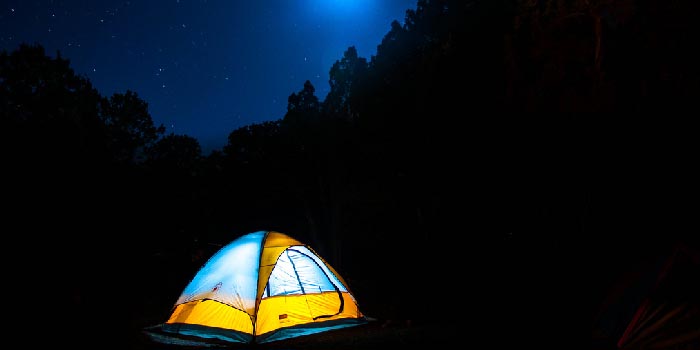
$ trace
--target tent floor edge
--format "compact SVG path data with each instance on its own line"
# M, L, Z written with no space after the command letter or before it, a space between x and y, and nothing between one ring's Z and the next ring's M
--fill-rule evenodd
M254 340L252 335L232 330L189 324L168 324L164 323L149 327L144 328L143 332L151 341L162 344L202 347L225 347L234 344L250 344Z
M333 330L364 325L370 323L369 319L363 317L361 318L348 318L336 319L308 324L303 324L282 328L256 336L255 343L261 344L274 342L282 340L300 337Z

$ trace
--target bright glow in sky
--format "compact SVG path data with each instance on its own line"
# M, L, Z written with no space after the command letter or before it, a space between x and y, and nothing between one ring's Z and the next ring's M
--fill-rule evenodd
M361 0L308 0L313 9L323 13L338 13L347 16L355 16L364 13L370 13L376 10L377 5L381 5L381 1Z

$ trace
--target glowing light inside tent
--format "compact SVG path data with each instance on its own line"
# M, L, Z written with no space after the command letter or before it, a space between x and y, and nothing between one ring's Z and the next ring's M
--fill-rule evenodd
M268 296L302 294L310 294L334 291L336 287L343 292L348 291L318 257L306 247L294 247L285 251L279 258L270 276L264 295Z
M224 247L211 257L195 276L185 289L176 304L182 303L194 300L211 299L230 305L247 312L253 312L255 304L258 268L258 260L260 255L261 243L265 232L261 231L237 239Z
M264 343L347 327L364 324L368 321L359 309L355 299L341 282L342 277L334 275L332 268L324 263L323 259L302 243L282 233L259 231L240 237L222 248L208 260L186 287L166 322L150 329L147 333L152 339L164 344L193 345L206 345L206 339L217 339L217 348L221 341L233 343ZM265 283L264 291L257 291ZM195 338L199 339L196 344L191 341Z

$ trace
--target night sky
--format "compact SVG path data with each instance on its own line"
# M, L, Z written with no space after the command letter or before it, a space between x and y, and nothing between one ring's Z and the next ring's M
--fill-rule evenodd
M285 115L288 95L302 89L304 81L310 80L316 88L316 95L322 100L329 90L328 75L331 66L349 46L355 46L360 56L370 59L394 19L403 22L405 10L415 8L416 0L166 0L150 1L47 0L41 1L3 0L0 9L0 50L12 51L22 43L43 45L48 56L55 57L58 50L78 74L86 76L104 97L131 89L149 104L149 111L156 125L164 124L169 132L188 135L198 139L205 155L225 145L229 133L240 127L269 120L277 120Z

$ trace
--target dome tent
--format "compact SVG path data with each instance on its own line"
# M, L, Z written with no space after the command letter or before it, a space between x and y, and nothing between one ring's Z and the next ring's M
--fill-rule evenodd
M197 272L178 298L167 321L144 330L155 341L168 344L199 345L210 342L223 343L264 343L346 327L360 325L367 322L347 284L335 270L310 247L283 233L271 231L258 231L241 236L220 249Z

